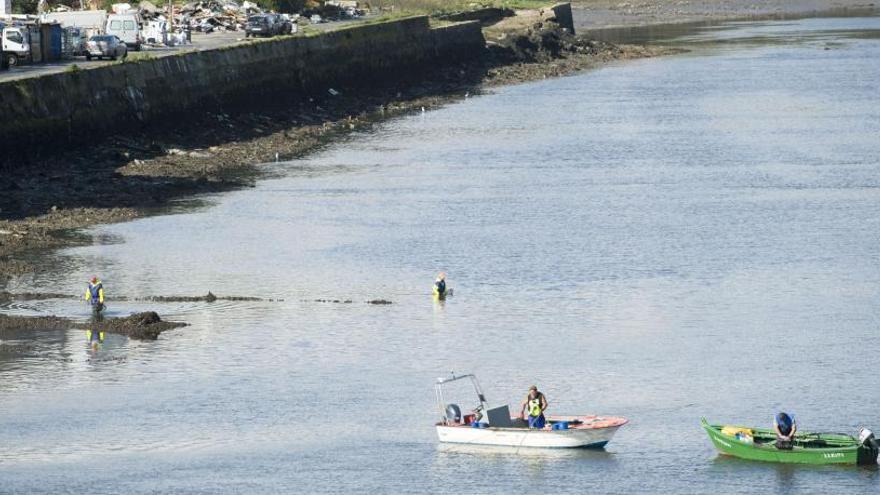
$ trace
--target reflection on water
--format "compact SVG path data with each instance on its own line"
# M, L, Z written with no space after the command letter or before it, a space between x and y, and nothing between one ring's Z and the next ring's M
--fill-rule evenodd
M775 478L763 489L782 494L795 493L802 493L806 487L804 485L804 477L820 476L824 479L855 480L866 482L870 485L880 481L880 466L864 466L828 465L823 466L788 464L779 464L745 460L719 454L713 461L710 471L711 475L726 477L733 477L746 475L755 469L761 469L775 474Z
M502 459L514 456L531 459L552 461L563 460L588 460L592 462L603 463L614 462L614 454L608 452L603 449L556 449L522 448L507 446L494 446L488 445L480 446L461 444L437 444L437 459L452 458L457 459L461 456L472 456L489 459L494 458Z
M89 275L99 273L108 289L108 316L150 309L192 325L142 343L111 335L93 356L81 330L10 335L0 343L0 464L4 490L25 493L517 492L521 491L642 493L873 492L878 484L877 470L793 468L720 460L699 426L699 418L764 426L778 408L792 411L804 428L854 432L860 424L880 428L875 377L869 357L878 355L876 309L880 300L880 140L880 47L875 37L850 35L880 29L878 18L739 24L697 34L682 43L729 39L723 49L617 65L577 76L506 88L434 112L389 122L300 161L272 164L273 177L251 189L201 198L211 206L94 229L89 234L116 241L41 255L51 270L13 280L11 290L80 294ZM603 452L472 451L437 445L432 384L450 370L477 373L492 403L516 405L533 382L547 394L554 414L607 414L631 418ZM4 313L89 315L77 300L59 299L11 303ZM208 291L284 300L146 303L133 299L154 294L204 294ZM440 269L454 279L456 295L443 303L431 300L431 282ZM806 43L751 44L754 38L809 39ZM351 304L321 304L317 299L353 300ZM376 298L394 301L388 306L361 303ZM815 43L839 43L828 51Z
M436 480L451 477L463 477L473 479L483 473L499 473L509 470L515 471L517 476L539 481L544 478L548 470L578 469L587 468L596 472L615 468L616 462L615 455L600 449L542 449L495 446L479 446L439 444L436 449L436 453L431 471Z

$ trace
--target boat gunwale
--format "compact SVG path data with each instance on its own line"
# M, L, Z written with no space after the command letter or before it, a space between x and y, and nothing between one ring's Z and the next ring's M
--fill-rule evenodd
M771 453L786 455L801 453L831 453L839 451L846 453L851 451L856 452L860 447L858 440L851 436L846 434L836 433L820 433L804 432L800 434L802 438L805 437L814 436L818 439L827 440L820 435L836 436L840 437L838 441L845 441L848 445L819 446L799 445L796 443L791 450L782 450L778 449L771 443L759 443L745 444L737 441L737 446L744 448ZM770 429L745 426L731 425L711 424L703 418L702 423L703 428L709 433L710 437L714 436L723 439L727 441L731 440L736 441L735 438L728 436L721 432L722 428L728 426L753 430L759 432L764 436L776 435Z
M819 466L862 466L877 465L877 448L867 448L860 442L850 435L830 433L825 435L838 436L841 440L846 439L847 445L824 447L816 446L806 447L797 445L791 450L776 449L775 443L744 443L732 436L721 433L720 429L727 425L710 425L705 418L701 418L701 425L706 431L712 444L721 455L728 456L748 461ZM757 429L766 432L771 431L766 429ZM821 437L822 433L818 433L817 436Z
M575 425L570 425L567 429L555 430L546 427L542 429L523 427L498 427L488 426L478 430L521 432L563 434L566 432L589 431L594 431L619 428L627 424L629 420L623 417L609 416L546 416L548 423L552 421L563 421L584 420L581 418L587 418L591 420L598 419L608 421L612 423L599 426L594 423L587 423ZM438 427L457 428L474 428L469 424L446 424L439 422L434 425ZM517 419L513 417L510 419Z

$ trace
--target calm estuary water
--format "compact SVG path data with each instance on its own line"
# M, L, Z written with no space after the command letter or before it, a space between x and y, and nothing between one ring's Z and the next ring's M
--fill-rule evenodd
M779 408L795 412L802 429L853 432L862 424L880 430L878 383L880 263L880 17L721 25L678 40L696 50L687 54L615 65L577 76L509 87L349 136L306 159L271 165L273 177L248 190L205 197L205 206L89 231L100 244L44 255L47 273L15 280L10 289L77 293L93 271L107 281L111 316L149 308L192 324L150 343L111 336L95 355L88 351L82 330L30 335L0 343L0 492L5 493L641 493L875 493L880 485L877 468L811 468L759 464L718 457L699 426L699 419L765 425ZM517 451L446 447L437 445L432 383L450 371L478 373L491 402L516 404L532 382L545 389L554 413L623 415L631 420L604 451ZM284 299L272 302L164 303L112 302L113 295L202 294L207 293ZM86 308L69 299L10 304L5 313L85 314ZM429 284L440 269L446 270L456 295L444 304L432 302ZM351 299L351 304L314 303L314 299ZM376 297L394 301L381 307L363 303Z

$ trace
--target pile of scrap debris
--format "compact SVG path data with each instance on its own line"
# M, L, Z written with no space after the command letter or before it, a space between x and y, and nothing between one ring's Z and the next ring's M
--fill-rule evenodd
M195 2L191 2L174 9L172 24L174 28L186 28L207 33L215 31L239 31L245 29L248 16L267 12L254 2L246 0L240 3L236 0L200 0ZM320 2L312 0L306 2L302 19L317 17L318 21L356 18L366 14L368 7L363 9L358 1L328 0ZM155 20L166 21L169 17L167 4L160 7L146 0L139 3L140 16L146 21ZM287 17L295 22L301 15L293 14Z
M139 3L140 16L145 20L157 20L166 21L169 17L173 17L173 27L178 28L188 28L196 31L211 32L215 30L222 31L235 31L244 30L248 15L263 13L262 9L255 3L246 0L240 4L234 0L204 0L188 3L174 9L173 16L169 16L167 4L160 8L146 0Z
M312 14L318 14L324 16L324 18L336 20L349 19L360 17L366 15L369 9L367 5L362 6L359 2L355 1L337 0L326 0L321 8L315 9L321 12L312 12Z
M210 32L214 30L225 31L238 31L244 29L249 15L263 13L262 9L255 3L246 0L240 4L232 0L206 0L187 4L180 8L180 14L191 27L199 31Z

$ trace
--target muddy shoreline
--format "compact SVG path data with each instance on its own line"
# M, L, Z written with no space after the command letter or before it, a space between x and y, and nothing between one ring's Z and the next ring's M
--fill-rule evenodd
M15 276L39 271L28 259L31 252L92 243L92 238L77 232L84 227L130 220L160 211L172 201L207 192L217 192L252 186L264 173L259 164L304 156L350 131L362 130L390 118L441 106L492 87L567 75L613 61L662 55L676 51L666 48L611 44L572 36L545 22L532 22L526 14L484 28L488 49L470 62L408 74L393 84L375 88L339 87L330 92L281 99L268 107L259 107L250 112L209 114L190 121L184 127L166 126L124 136L115 136L102 143L46 157L39 167L23 167L0 177L0 289ZM613 27L621 12L641 25L698 20L724 20L755 15L755 5L745 1L723 2L719 0L618 2L614 1L573 2L573 8L590 10L589 22ZM771 0L759 10L793 14L847 8L874 8L874 4L847 0Z
M115 137L99 145L58 154L35 168L22 167L0 178L0 287L4 287L12 277L40 269L27 260L27 253L91 243L89 236L75 234L78 228L129 220L157 211L171 201L201 193L222 191L251 186L263 173L259 164L300 157L349 132L364 129L386 119L441 106L492 87L566 75L611 61L667 54L667 49L615 45L576 38L549 22L527 25L513 22L509 27L495 26L487 33L488 49L470 62L421 72L391 85L367 90L355 87L333 88L333 92L304 96L252 112L205 115L181 128L154 129L139 134Z

